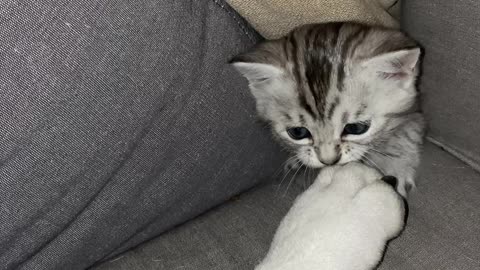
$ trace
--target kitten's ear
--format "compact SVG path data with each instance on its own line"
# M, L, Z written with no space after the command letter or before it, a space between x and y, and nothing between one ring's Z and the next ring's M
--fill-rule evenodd
M249 89L256 101L257 109L259 116L265 119L271 119L272 115L276 113L279 102L284 104L295 100L295 91L292 91L292 82L285 75L286 71L281 67L281 63L278 59L277 54L274 53L276 43L268 42L263 44L251 51L234 57L230 62L249 82Z
M413 79L417 74L417 65L419 61L421 53L420 48L415 48L413 49L401 50L380 55L370 59L366 60L363 64L363 66L375 71L379 76L386 79L409 80Z
M266 81L270 79L273 79L281 76L283 72L281 69L269 64L258 63L240 62L233 62L232 60L231 64L246 78L247 78L250 84L254 84Z

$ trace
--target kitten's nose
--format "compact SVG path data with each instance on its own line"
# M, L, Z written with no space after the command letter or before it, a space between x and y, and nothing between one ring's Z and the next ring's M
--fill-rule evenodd
M331 142L321 144L318 148L316 148L317 152L317 156L320 162L326 165L333 165L337 163L338 163L341 158L340 145L339 143Z
M320 162L326 165L333 165L337 163L338 163L341 158L341 156L339 153L338 155L327 159L328 158L322 158L321 157Z

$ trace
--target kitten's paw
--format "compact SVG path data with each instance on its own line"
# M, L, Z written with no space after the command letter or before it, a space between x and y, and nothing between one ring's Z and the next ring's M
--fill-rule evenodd
M414 178L404 178L400 177L399 179L398 177L398 183L396 187L397 192L405 198L408 198L408 196L416 187L415 183L413 179Z
M398 183L398 179L397 178L393 176L387 175L388 176L384 176L380 179L383 181L388 184L393 188L396 190L397 188Z

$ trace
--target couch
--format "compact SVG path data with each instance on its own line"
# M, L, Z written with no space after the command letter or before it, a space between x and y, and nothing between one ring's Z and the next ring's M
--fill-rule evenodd
M0 23L0 174L0 269L139 269L229 270L250 269L265 255L276 228L296 197L314 176L305 172L286 189L293 174L283 180L282 165L286 155L271 139L268 128L256 119L253 100L242 77L226 61L262 39L241 17L222 0L188 1L163 0L127 1L26 1L6 1L2 5ZM403 2L402 27L422 43L426 51L420 85L429 129L418 174L418 188L409 199L410 210L407 227L401 236L391 242L379 269L480 269L480 126L476 126L480 113L480 39L479 2L474 0L451 1L407 0Z

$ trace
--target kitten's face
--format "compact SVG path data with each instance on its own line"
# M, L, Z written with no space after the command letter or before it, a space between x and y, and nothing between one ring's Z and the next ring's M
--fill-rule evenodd
M385 138L389 131L395 124L395 116L409 109L415 101L416 93L414 85L416 74L416 66L420 52L419 48L410 49L391 49L390 41L409 40L399 32L350 24L330 24L318 26L309 26L295 31L286 38L262 44L255 50L234 60L234 64L250 82L250 88L257 102L257 108L260 116L271 123L274 133L278 139L290 149L303 164L312 167L321 167L334 164L342 164L352 161L361 160L367 151L378 151L375 147L376 142Z
M375 151L375 141L383 138L390 127L388 121L394 121L391 117L396 114L403 111L412 101L415 97L415 92L399 91L398 89L368 76L365 72L358 70L353 72L345 80L344 88L341 92L330 90L326 98L326 105L321 117L316 117L316 113L311 114L307 109L303 108L297 98L292 99L287 103L281 104L274 100L274 106L268 109L263 116L271 122L276 137L289 147L302 163L311 167L320 167L333 164L342 164L352 161L360 160L367 151ZM292 83L284 83L283 91L295 93L291 87Z

